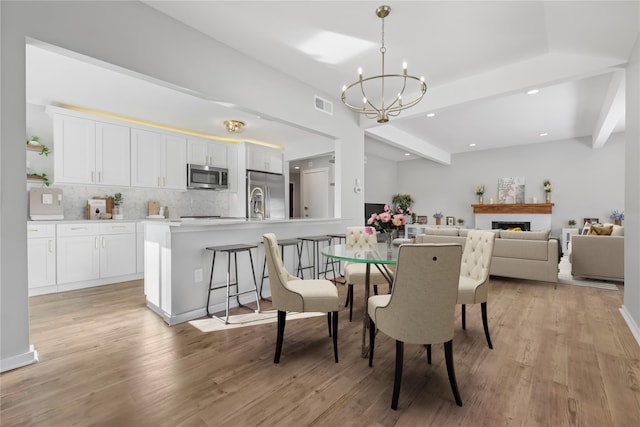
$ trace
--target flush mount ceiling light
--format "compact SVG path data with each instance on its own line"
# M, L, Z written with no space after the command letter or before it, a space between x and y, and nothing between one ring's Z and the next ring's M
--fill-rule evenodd
M225 119L224 124L228 132L238 133L242 131L245 125L245 123L241 121L235 120L226 120Z
M529 95L531 95L539 93L539 89L532 89L526 92Z
M417 104L423 97L426 92L427 88L424 78L408 75L406 62L403 63L403 74L385 74L385 58L386 48L384 44L384 18L388 16L391 10L390 6L383 5L377 8L375 13L382 21L382 39L380 51L382 62L382 71L380 75L364 78L362 68L358 69L359 79L348 86L343 86L341 99L344 104L353 111L363 114L368 118L375 118L379 124L388 122L389 118L399 115L401 111ZM403 101L403 96L408 85L416 97L407 102ZM380 93L379 99L369 97L373 93ZM355 104L361 95L362 105L357 107ZM389 103L385 103L385 95L387 100L392 99ZM385 89L389 89L389 93L385 93Z

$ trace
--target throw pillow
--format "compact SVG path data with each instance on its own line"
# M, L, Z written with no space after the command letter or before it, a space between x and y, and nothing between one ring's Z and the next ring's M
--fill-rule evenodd
M613 226L605 226L591 225L590 229L589 230L588 235L601 235L606 236L611 235L613 228Z
M613 225L613 229L611 235L612 236L624 236L624 228L623 226Z

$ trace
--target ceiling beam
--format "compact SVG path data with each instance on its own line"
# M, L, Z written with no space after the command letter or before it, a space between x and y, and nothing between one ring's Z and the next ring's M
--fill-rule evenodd
M592 133L592 148L602 148L608 140L615 127L623 116L625 109L625 70L619 70L612 73L608 89L595 127Z
M404 150L423 158L434 161L441 164L447 165L451 165L451 154L438 148L433 145L391 125L389 124L383 126L379 126L374 128L365 130L365 134L373 138Z

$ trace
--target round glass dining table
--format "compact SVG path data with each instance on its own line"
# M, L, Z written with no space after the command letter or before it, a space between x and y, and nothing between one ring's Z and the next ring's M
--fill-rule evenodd
M362 357L367 358L369 350L366 340L367 330L369 324L367 308L370 291L370 270L372 265L380 271L391 287L393 280L393 274L388 267L397 263L398 246L392 246L391 250L388 250L386 243L379 243L375 250L356 248L346 245L333 245L327 246L322 249L322 254L327 257L332 259L341 261L366 264L363 315L362 346Z

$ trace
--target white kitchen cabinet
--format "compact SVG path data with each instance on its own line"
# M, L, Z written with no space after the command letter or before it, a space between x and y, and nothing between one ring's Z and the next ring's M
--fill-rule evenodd
M136 223L101 223L99 232L100 236L100 278L104 278L127 275L136 273Z
M96 122L96 151L95 170L96 184L103 185L130 186L130 128L123 126L99 122Z
M165 134L139 129L131 128L131 186L138 187L172 189L179 189L186 190L186 137Z
M246 146L246 165L247 169L282 174L284 165L283 154L281 150L255 144L247 143Z
M41 293L47 293L42 288L53 287L55 291L56 279L56 233L54 224L40 224L28 223L27 228L28 270L28 281L29 295L37 295Z
M95 179L95 122L91 120L59 114L54 114L54 179L56 183L94 184Z
M136 273L136 229L135 223L105 222L93 224L86 222L82 223L66 223L57 225L57 281L58 285L128 275Z
M54 114L54 179L56 183L65 183L130 186L130 131L128 127L94 121L89 119L59 114Z
M227 156L227 147L229 144L223 142L194 137L189 137L187 145L187 162L192 164L205 165L216 167L226 168L228 167Z
M57 224L57 283L61 284L98 279L100 275L100 249L99 228L98 224L79 223Z

